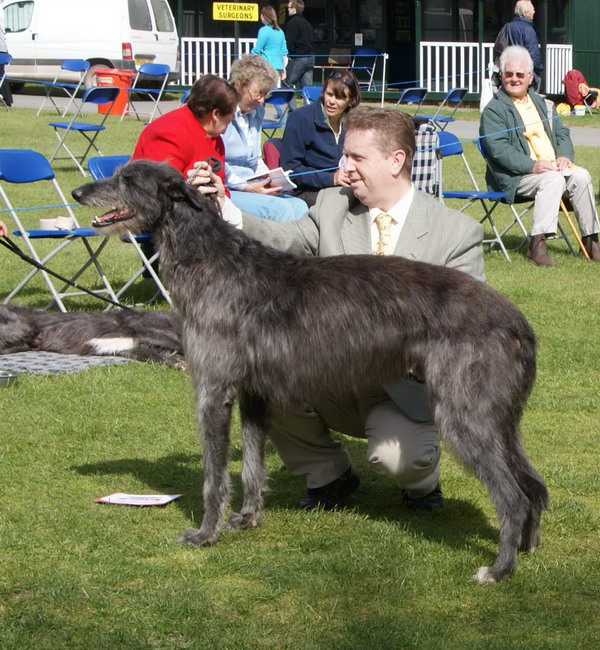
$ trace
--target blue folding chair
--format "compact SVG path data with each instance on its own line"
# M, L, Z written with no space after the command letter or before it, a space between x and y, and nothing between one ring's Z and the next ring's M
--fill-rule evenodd
M416 115L420 109L425 99L428 92L425 87L412 87L401 90L396 104L397 106L404 105L416 105L413 115Z
M172 301L168 291L160 279L153 265L159 259L159 252L154 252L149 258L144 251L145 244L148 248L152 241L151 233L135 234L128 232L120 238L126 242L131 244L142 261L142 268L136 271L130 279L117 291L116 295L119 299L128 288L145 272L152 278L158 290L156 294L151 298L151 302L155 300L158 294L162 295L168 304L172 307ZM88 160L88 169L93 179L97 180L112 176L118 168L129 161L130 155L113 155L93 157Z
M88 61L81 59L69 59L62 62L60 69L55 78L52 82L41 82L46 88L46 94L36 114L38 116L47 104L51 104L51 108L64 118L71 106L75 101L77 94L83 86L86 73L89 69L90 65ZM57 90L63 93L68 98L68 103L62 110L55 101L51 91ZM76 83L59 80L66 74L69 75L78 75L78 79Z
M265 100L265 107L269 105L274 106L276 113L276 119L263 119L262 132L269 138L273 137L277 130L284 127L287 120L287 116L289 111L289 104L294 98L294 90L290 89L274 89Z
M318 101L321 95L322 90L322 86L306 86L302 88L302 93L303 99L305 104L310 104Z
M367 90L371 90L378 59L382 54L377 48L363 47L357 47L354 51L349 69L356 75L359 80L359 85ZM360 81L361 74L367 77L365 81Z
M100 264L98 258L108 241L107 237L97 235L92 228L80 228L74 213L58 183L47 159L40 153L30 150L2 149L0 153L0 194L15 228L13 234L22 238L31 258L44 267L47 263L68 246L79 243L82 249L78 258L82 265L68 278L74 283L91 265L95 270L104 288L93 290L93 294L106 294L116 302L117 298ZM46 270L34 267L15 287L4 300L5 305L26 286L35 275L39 273L43 279L52 297L51 304L55 303L61 312L67 311L63 301L68 297L86 295L86 293L78 290L69 289L69 285L57 286L56 282ZM52 204L16 207L14 201L9 198L9 186L23 184L38 183L36 196L40 193L51 196ZM75 227L64 230L28 227L25 222L29 213L41 213L45 216L57 210L68 216ZM72 265L76 255L70 254L60 258ZM89 240L95 238L101 243L94 249ZM44 251L36 249L44 241ZM55 246L48 249L48 241Z
M106 129L104 125L121 88L111 86L104 87L93 87L86 90L83 95L80 103L71 120L67 122L53 122L49 123L58 139L58 143L49 160L51 161L71 159L84 177L86 173L82 165L92 149L102 155L95 143L99 133ZM107 104L101 123L94 123L77 121L85 105L90 103L97 105ZM87 146L83 154L77 156L66 146L65 141L68 136L72 132L81 134L87 142ZM58 152L63 148L68 156L58 157Z
M152 102L152 110L142 112L149 115L148 123L154 119L156 113L162 114L159 103L161 99L170 75L170 66L166 64L148 63L143 63L138 69L131 87L127 88L128 94L128 101L125 105L121 117L121 121L129 109L134 112L137 119L140 119L138 110L135 107L132 96L135 93L143 95Z
M421 120L426 120L434 124L439 130L444 130L448 124L456 120L454 116L457 110L462 103L468 91L467 87L460 87L448 90L439 106L434 114L419 114L415 117ZM452 105L452 113L448 116L444 116L440 115L441 110Z

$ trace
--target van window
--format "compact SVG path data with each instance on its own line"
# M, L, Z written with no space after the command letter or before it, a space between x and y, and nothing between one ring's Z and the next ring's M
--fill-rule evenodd
M34 4L32 1L24 1L11 4L3 8L3 21L5 32L18 32L25 31L30 25Z
M133 30L148 31L152 31L152 26L150 14L147 2L146 0L128 0L130 26Z
M157 31L162 32L174 32L174 27L173 23L166 0L150 0L150 1L154 15Z

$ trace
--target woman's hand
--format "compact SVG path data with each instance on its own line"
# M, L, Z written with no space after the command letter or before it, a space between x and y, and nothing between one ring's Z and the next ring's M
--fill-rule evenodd
M339 168L334 174L334 184L338 186L344 186L348 187L351 183L345 168Z
M3 237L7 237L8 233L8 230L4 222L0 221L0 236Z
M188 179L187 180L188 184L195 188L204 195L216 194L218 202L222 205L226 197L225 190L221 177L214 173L209 164L205 161L197 161L192 169L187 172Z
M255 181L247 183L246 184L243 191L252 193L256 193L266 195L275 195L281 193L281 188L276 186L271 186L271 178L266 179L261 181Z

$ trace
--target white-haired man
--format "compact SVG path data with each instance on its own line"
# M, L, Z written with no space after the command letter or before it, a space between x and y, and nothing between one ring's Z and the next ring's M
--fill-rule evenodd
M533 62L527 50L520 46L510 46L503 51L500 60L501 87L483 111L480 124L480 135L484 137L489 163L487 179L489 188L506 192L509 202L513 202L516 196L534 199L531 235L527 258L539 266L557 266L549 254L545 243L546 236L556 233L561 199L565 196L569 199L579 224L584 245L591 259L600 262L599 227L592 181L588 170L574 165L574 150L569 131L560 121L553 106L529 87L533 80Z

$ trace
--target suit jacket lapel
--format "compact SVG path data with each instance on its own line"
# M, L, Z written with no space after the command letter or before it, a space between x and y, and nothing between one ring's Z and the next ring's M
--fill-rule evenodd
M372 252L371 243L371 229L368 208L357 202L346 214L342 226L340 234L343 248L345 254L369 254Z
M424 237L429 231L429 224L427 216L426 203L421 196L419 191L415 191L413 201L409 209L406 220L400 234L394 253L395 255L419 261L423 258L425 251L425 244Z

